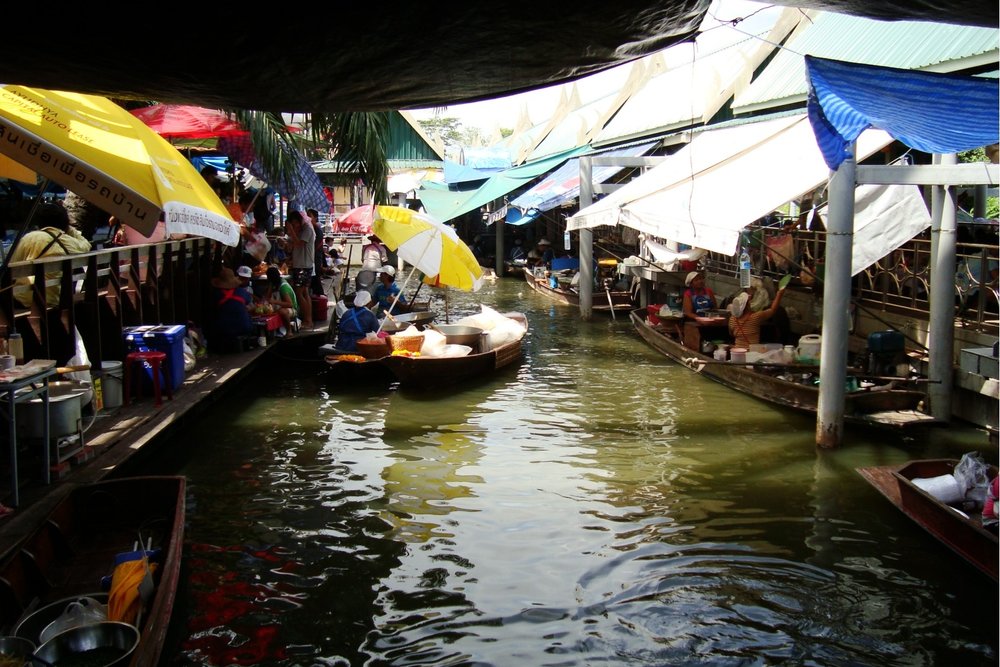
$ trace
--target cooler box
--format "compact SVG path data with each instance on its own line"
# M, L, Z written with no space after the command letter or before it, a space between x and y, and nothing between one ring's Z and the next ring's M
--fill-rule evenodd
M125 345L128 351L160 351L167 354L166 364L172 384L172 389L175 390L183 383L185 374L184 364L183 343L186 333L186 327L182 325L145 325L134 327L128 327L124 329ZM143 383L147 391L152 389L152 369L146 367Z
M324 295L317 296L313 295L311 300L312 308L313 322L319 322L326 321L328 316L328 298Z

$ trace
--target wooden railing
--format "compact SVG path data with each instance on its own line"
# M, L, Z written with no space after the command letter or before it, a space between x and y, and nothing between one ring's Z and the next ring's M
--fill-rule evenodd
M0 281L0 330L1 336L15 329L24 337L25 359L44 358L66 363L75 353L74 329L79 331L92 365L96 367L102 360L123 359L125 351L123 328L143 324L202 324L208 311L208 299L212 269L222 261L222 246L208 239L194 238L137 246L131 246L12 264ZM14 296L14 283L32 277L31 306L25 307ZM47 287L59 296L47 303Z

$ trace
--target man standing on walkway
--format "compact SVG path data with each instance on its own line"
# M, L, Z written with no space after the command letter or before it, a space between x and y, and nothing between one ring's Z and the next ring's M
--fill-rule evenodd
M296 294L299 306L299 312L303 320L302 327L310 330L313 326L310 285L315 266L315 231L312 225L304 222L301 212L292 210L288 215L286 222L286 228L291 248L291 257L292 263L291 282Z

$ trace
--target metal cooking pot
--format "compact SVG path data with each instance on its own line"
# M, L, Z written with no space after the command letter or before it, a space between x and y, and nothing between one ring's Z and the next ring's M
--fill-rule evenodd
M81 653L99 650L101 655L107 654L107 661L93 664L103 667L115 667L128 664L130 656L138 645L139 633L135 627L126 623L108 621L84 626L79 626L58 634L36 650L34 655L48 662L57 664L62 660Z
M93 393L90 383L75 381L49 381L49 420L50 438L60 438L78 433L83 407L91 401ZM37 397L17 404L17 421L23 435L30 438L44 438L44 406L42 397Z
M64 598L48 604L36 610L19 622L15 627L13 632L15 636L29 640L36 643L40 641L41 632L51 623L64 614L69 604L89 598L95 600L101 604L106 604L108 600L108 593L102 592L90 592L82 595Z
M393 319L386 319L382 329L389 333L396 333L404 330L412 325L422 330L424 326L435 320L436 314L429 311L416 311L397 315L393 315Z
M0 656L18 658L27 665L35 649L35 643L21 637L13 636L4 636L0 638Z
M447 344L467 345L476 348L484 329L476 327L459 325L437 325L432 328L445 335Z

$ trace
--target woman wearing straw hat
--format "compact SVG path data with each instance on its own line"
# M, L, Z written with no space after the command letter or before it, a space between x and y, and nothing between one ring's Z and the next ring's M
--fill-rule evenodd
M704 275L698 271L692 271L687 274L685 281L687 287L683 296L683 311L685 316L691 319L706 315L708 311L713 310L717 307L717 302L713 291L706 286Z

